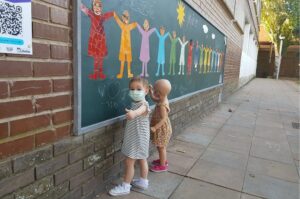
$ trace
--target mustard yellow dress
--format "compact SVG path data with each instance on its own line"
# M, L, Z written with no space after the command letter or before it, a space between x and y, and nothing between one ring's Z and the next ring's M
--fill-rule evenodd
M168 145L172 132L172 127L169 118L167 118L163 125L154 132L151 131L150 135L152 142L155 146L164 147L165 147ZM152 127L154 126L161 121L162 118L160 113L160 109L165 108L168 114L170 111L169 105L158 103L160 104L156 104L156 106L152 115L150 125Z

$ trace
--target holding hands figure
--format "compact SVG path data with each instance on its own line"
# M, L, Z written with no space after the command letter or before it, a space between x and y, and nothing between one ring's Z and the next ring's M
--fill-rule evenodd
M169 81L165 79L160 79L155 82L154 87L150 86L150 96L156 104L151 120L150 124L151 128L151 137L152 143L156 146L159 153L159 159L153 161L150 170L154 172L162 172L168 170L168 166L167 159L166 148L168 144L172 133L172 129L170 121L168 115L170 111L168 99L168 95L171 90L171 85Z
M144 99L148 92L148 84L147 80L139 77L135 77L130 80L129 87L129 95L133 101L130 110L126 109L126 116L127 120L121 152L126 156L125 161L125 172L124 179L123 183L115 187L109 191L109 194L113 196L125 195L130 193L131 186L130 183L134 186L143 189L148 189L148 181L147 177L148 173L148 166L147 159L149 155L149 142L150 138L149 121L149 115L150 111L148 102ZM136 160L140 161L139 162L140 168L140 179L133 179L134 173L134 165Z

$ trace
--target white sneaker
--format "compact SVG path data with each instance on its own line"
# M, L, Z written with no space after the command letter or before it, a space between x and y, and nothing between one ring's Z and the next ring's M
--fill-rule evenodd
M139 178L141 179L133 179L132 184L133 186L141 189L146 190L148 188L149 182L147 179L143 179Z
M110 190L109 193L112 196L117 196L126 195L130 193L130 190L131 186L132 185L123 183L119 185Z

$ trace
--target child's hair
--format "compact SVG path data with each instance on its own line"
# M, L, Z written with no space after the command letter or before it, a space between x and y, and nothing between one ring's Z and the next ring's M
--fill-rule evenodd
M133 82L138 82L142 83L145 88L148 88L149 86L148 80L144 78L140 77L134 77L130 79L129 84L129 88L130 86Z

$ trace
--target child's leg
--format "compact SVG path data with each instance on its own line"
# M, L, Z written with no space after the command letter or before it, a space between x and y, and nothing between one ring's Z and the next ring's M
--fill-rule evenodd
M127 157L125 160L125 169L124 182L130 184L133 178L134 174L134 166L135 160L131 158Z
M160 160L160 165L165 166L167 158L166 149L166 147L158 147L159 156Z
M117 75L118 80L119 79L123 78L124 66L125 62L123 61L121 61L120 73Z
M132 78L133 76L132 72L131 71L131 62L129 61L127 61L127 66L128 74L128 78Z
M141 159L139 160L140 170L140 177L144 179L147 179L148 175L148 164L146 159Z

